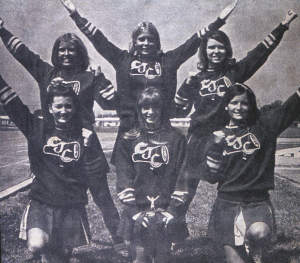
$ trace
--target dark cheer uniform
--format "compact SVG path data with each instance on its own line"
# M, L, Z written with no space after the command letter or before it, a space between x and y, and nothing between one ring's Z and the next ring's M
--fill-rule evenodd
M117 176L117 189L120 200L125 205L119 229L121 233L126 239L130 239L130 230L132 221L132 217L135 213L160 209L162 211L168 211L174 216L185 216L176 211L176 207L177 203L181 203L174 192L177 179L184 162L186 141L182 133L179 130L169 127L155 133L141 134L137 139L131 139L121 138L118 147L116 162ZM185 238L188 234L185 221L172 234L180 239ZM130 215L124 216L125 212Z
M221 129L225 134L225 138L220 146L210 142L208 145L207 158L209 167L213 166L214 161L220 161L219 166L218 173L211 173L212 177L218 177L214 180L218 182L218 197L212 213L209 230L208 234L217 241L226 244L234 245L233 233L234 221L241 209L243 211L247 229L253 222L266 222L273 230L272 223L273 218L271 215L261 216L265 213L273 210L269 198L268 191L274 189L274 172L275 162L276 140L282 131L283 131L300 115L300 101L299 92L293 95L282 105L275 109L261 115L255 126L249 127L245 126L241 127L233 126ZM249 215L248 210L253 210Z
M95 118L93 110L94 100L105 110L115 109L117 102L117 98L113 87L110 81L105 78L104 74L95 77L93 73L88 71L78 72L68 72L56 68L44 61L37 55L28 49L18 38L14 36L6 29L2 28L0 31L0 35L6 47L11 53L27 70L34 78L37 82L39 86L40 92L41 105L43 110L48 110L48 106L45 101L47 92L47 88L54 78L61 77L66 82L73 86L74 90L79 97L83 127L93 131L92 144L94 154L85 165L85 171L89 176L87 179L89 184L89 188L95 202L99 207L103 215L106 224L115 241L118 239L114 237L119 221L119 217L118 212L113 202L108 186L106 173L109 171L109 166L104 154L98 138L93 128Z
M135 117L135 108L137 97L141 91L150 86L155 86L163 89L164 100L167 106L166 110L170 112L171 117L174 109L174 99L177 83L177 70L185 61L195 54L199 46L202 36L209 31L216 30L226 23L219 18L208 27L195 34L182 45L175 49L164 53L160 51L154 61L146 62L141 61L138 56L132 55L128 51L120 49L113 44L104 36L102 32L86 19L81 17L77 11L70 15L80 30L87 36L97 50L116 70L116 76L117 88L120 99L120 104L118 110L118 115L121 121L120 126L120 131L128 131L133 128Z
M188 168L191 175L197 178L201 177L201 170L199 166L203 161L203 151L208 137L212 132L220 129L228 123L228 118L224 111L225 106L222 99L228 87L235 83L243 83L249 79L266 61L268 57L278 45L288 27L281 24L269 34L258 46L248 53L245 58L236 63L217 70L211 69L199 72L196 76L192 78L189 84L185 80L177 93L175 98L177 114L177 117L186 117L190 112L193 105L195 110L191 117L188 137L187 156Z
M36 116L30 113L28 107L24 105L16 94L5 82L1 76L0 83L0 100L9 117L16 125L26 137L28 142L28 153L31 171L35 174L29 194L30 199L36 204L42 204L46 207L60 210L67 214L69 210L77 216L71 220L68 216L64 217L72 223L71 227L64 226L60 226L62 232L67 233L72 233L73 223L78 225L73 230L80 231L77 236L72 236L77 240L66 240L66 244L76 246L86 244L84 235L80 237L81 232L88 230L88 224L84 224L87 228L82 229L83 226L78 223L82 220L87 223L85 207L88 201L87 192L86 178L83 172L83 151L85 150L83 146L83 139L81 135L81 130L76 129L66 130L55 130L45 134L44 127L44 121ZM28 229L38 227L32 223L32 217L30 208L29 207L28 221L28 225L33 226ZM70 236L64 238L66 239Z

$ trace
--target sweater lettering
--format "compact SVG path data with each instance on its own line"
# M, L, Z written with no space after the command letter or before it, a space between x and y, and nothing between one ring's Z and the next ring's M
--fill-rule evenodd
M65 162L78 161L80 156L80 144L77 142L70 142L68 143L64 142L59 138L55 136L50 138L49 138L47 142L47 145L44 146L43 151L46 154L52 155L59 156L63 162Z
M254 151L260 149L260 144L258 140L254 134L250 133L246 133L240 137L236 137L235 135L228 135L225 139L227 146L223 153L224 156L236 153L242 152L248 155L252 154Z
M164 164L168 164L169 160L169 151L167 146L163 145L156 146L154 147L148 146L148 143L142 142L141 142L136 145L134 149L134 153L132 154L132 158L133 162L143 162L150 163L151 167L153 168L157 168Z
M225 76L217 80L204 79L206 80L201 81L201 87L199 91L200 96L204 97L205 96L212 96L216 95L220 97L223 97L228 87L232 85L231 81Z
M130 74L133 75L143 75L148 79L152 79L158 76L161 76L161 65L159 62L151 63L141 62L137 60L133 60L131 64L131 69Z

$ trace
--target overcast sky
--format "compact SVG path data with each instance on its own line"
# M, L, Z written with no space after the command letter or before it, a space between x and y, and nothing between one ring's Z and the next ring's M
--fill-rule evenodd
M104 0L91 0L87 1L73 0L79 13L95 24L108 38L112 42L122 49L128 49L131 33L137 24L142 21L151 21L157 28L160 33L162 48L165 51L175 48L181 44L194 33L214 20L225 6L231 3L231 0ZM85 37L78 29L59 0L0 0L0 15L5 23L5 27L22 40L31 50L40 55L43 60L50 62L52 47L55 40L59 35L68 32L74 32L83 40L87 47L93 65L101 65L102 70L115 86L115 72L112 66L101 57ZM233 48L233 54L237 61L241 59L273 30L285 17L286 12L291 9L300 14L300 0L240 0L238 6L222 28L230 37ZM278 99L284 100L300 86L300 17L291 24L290 30L286 32L279 46L273 53L265 64L251 79L246 82L256 93L260 106ZM0 72L7 81L18 93L24 102L29 105L32 110L39 107L39 93L37 85L29 74L8 52L1 41L0 46ZM196 71L197 54L182 66L178 72L178 86L187 77L189 71Z

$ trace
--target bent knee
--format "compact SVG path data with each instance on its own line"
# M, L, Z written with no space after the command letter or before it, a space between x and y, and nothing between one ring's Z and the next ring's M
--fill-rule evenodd
M38 228L33 228L28 231L28 248L31 253L34 253L39 251L44 248L44 247L49 241L49 237L47 233L46 233L42 230Z
M248 239L254 241L258 241L268 239L271 237L271 229L266 223L262 222L256 222L251 225L247 231L247 235Z

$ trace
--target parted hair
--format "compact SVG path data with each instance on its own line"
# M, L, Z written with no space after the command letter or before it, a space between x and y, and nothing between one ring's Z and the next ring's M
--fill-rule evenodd
M161 49L160 37L157 28L150 22L142 22L137 25L137 26L133 31L132 33L131 42L129 46L129 52L132 56L133 55L136 53L136 41L139 35L140 35L145 32L147 32L151 34L154 38L156 43L158 53Z
M59 60L58 55L59 47L61 42L73 42L75 45L76 50L78 58L77 61L78 63L77 68L81 71L86 71L90 63L90 61L87 50L84 44L80 38L76 35L73 33L66 33L57 38L53 46L51 59L52 63L55 68L61 68L61 64Z

